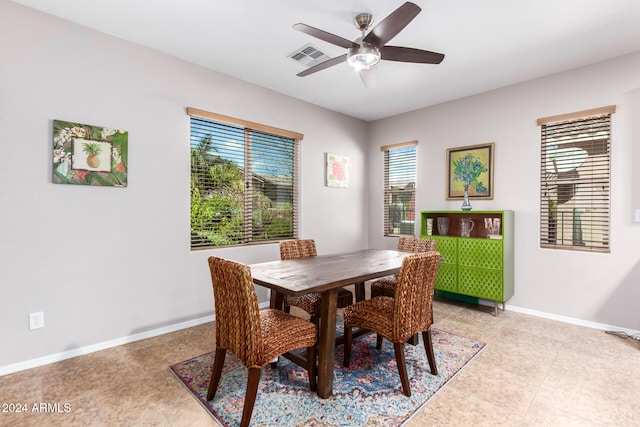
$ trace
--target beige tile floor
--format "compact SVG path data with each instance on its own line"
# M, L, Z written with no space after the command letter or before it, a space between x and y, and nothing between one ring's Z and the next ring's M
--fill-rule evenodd
M409 422L408 426L450 425L567 426L640 426L640 341L619 338L600 331L508 311L499 313L497 318L491 315L492 308L462 304L447 300L436 300L434 304L436 328L481 340L488 344L484 351L452 380ZM212 350L214 341L214 329L211 323L40 367L0 377L0 403L59 403L60 413L0 413L0 426L213 426L217 425L167 369L169 365ZM68 404L70 410L66 413L64 404Z

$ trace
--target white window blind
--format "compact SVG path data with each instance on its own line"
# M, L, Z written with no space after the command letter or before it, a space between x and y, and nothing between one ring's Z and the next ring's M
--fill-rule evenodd
M213 119L226 117L197 111L198 115L191 115L191 245L193 249L267 242L297 237L298 195L298 139L243 126L241 120L230 123ZM278 131L274 128L263 127L268 130Z
M416 155L417 141L381 147L384 154L384 236L414 235L415 231Z
M541 168L540 245L544 248L569 249L602 252L609 252L610 246L610 140L611 114L616 111L614 106L538 120L541 127Z

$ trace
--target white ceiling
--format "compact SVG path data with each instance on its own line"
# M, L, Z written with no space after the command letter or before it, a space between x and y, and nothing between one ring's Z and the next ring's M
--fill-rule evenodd
M378 87L366 90L355 72L344 63L302 78L295 75L305 68L286 56L309 42L332 57L346 53L343 49L292 29L293 24L301 22L352 40L361 35L353 23L353 17L360 12L373 13L376 24L402 4L402 0L69 0L13 0L19 3L157 50L293 97L368 121L386 117L593 63L640 50L640 0L413 0L423 10L390 44L444 53L446 57L440 65L414 64L383 61L378 65Z

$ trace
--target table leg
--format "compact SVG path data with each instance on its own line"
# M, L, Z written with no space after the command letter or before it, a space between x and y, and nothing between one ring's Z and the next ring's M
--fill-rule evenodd
M284 295L277 291L272 289L270 291L270 308L274 309L283 310L284 300Z
M318 358L318 378L317 393L322 398L329 398L332 394L334 375L333 369L335 354L336 324L337 294L337 289L332 289L322 293L320 322Z
M365 300L365 282L357 282L359 283L355 283L355 290L356 302Z

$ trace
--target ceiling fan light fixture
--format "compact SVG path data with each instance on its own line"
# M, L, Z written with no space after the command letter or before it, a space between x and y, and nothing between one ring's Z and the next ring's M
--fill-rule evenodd
M366 43L362 43L362 45L356 48L349 48L347 55L347 63L356 70L368 69L376 65L381 60L379 49L371 44Z
M346 53L321 62L296 75L303 77L345 62L357 72L367 88L374 87L377 74L377 65L382 59L390 61L409 63L436 64L441 63L445 55L440 53L414 48L397 46L388 46L387 43L406 27L420 12L421 8L410 1L406 1L369 31L373 21L373 16L368 13L359 13L354 19L354 23L357 29L361 31L361 36L352 41L342 37L302 23L295 24L293 28L323 41L345 49Z

